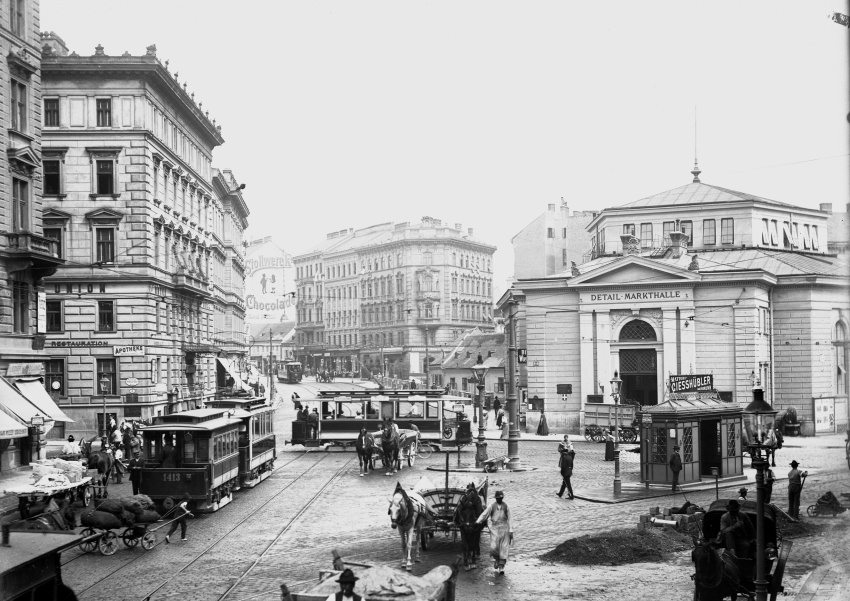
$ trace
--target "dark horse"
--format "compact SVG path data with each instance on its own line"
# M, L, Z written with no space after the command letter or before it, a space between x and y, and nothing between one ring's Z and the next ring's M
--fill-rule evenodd
M741 585L741 573L733 557L724 552L721 556L711 542L704 541L696 543L692 556L692 560L695 566L695 599L701 601L721 601L727 597L736 601L739 592L748 597L750 596Z
M469 484L466 493L459 502L455 512L453 520L459 527L461 534L463 558L466 571L477 568L477 562L480 555L480 535L484 524L477 524L476 520L484 511L482 500L475 488L474 484Z
M393 427L387 424L382 425L381 444L382 456L384 466L387 470L385 475L389 476L394 474L398 466L399 458L399 436Z
M102 487L96 490L96 496L100 498L102 490L102 498L108 497L107 488L109 480L114 464L113 456L105 450L101 450L96 452L92 452L88 459L88 469L97 469L98 476L93 479L93 483Z
M62 503L61 506L57 506L55 502L51 500L44 513L26 521L26 530L32 530L52 531L57 530L73 530L76 526L75 512L71 505L70 500L66 498Z
M374 471L373 451L375 447L374 437L364 428L362 428L356 442L356 449L360 465L360 476L364 476L370 469Z

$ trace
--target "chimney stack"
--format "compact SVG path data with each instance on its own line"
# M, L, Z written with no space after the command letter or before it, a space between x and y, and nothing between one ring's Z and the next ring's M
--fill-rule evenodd
M555 204L548 204L548 211L551 212L555 212Z
M687 235L677 229L677 231L673 231L669 234L671 242L671 258L677 259L681 257L686 250L687 240Z
M468 234L469 236L473 236L473 228L468 228Z
M562 218L568 218L570 213L569 211L568 204L564 199L565 198L561 197L561 207L560 205L561 214Z
M829 214L832 214L832 203L820 203L819 207L821 211L825 212Z
M460 232L464 231L463 230L462 224L460 223L455 223L455 229Z

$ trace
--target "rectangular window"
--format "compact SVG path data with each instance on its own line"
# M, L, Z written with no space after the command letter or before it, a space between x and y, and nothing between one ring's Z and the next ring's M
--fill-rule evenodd
M675 222L671 221L665 221L662 226L663 244L669 245L670 239L670 234L675 228Z
M703 221L703 245L716 245L716 221L713 219L707 219Z
M737 449L737 435L735 425L735 423L729 423L727 426L727 457L731 458L738 456Z
M98 263L112 263L115 259L115 245L114 240L116 231L112 228L96 228L96 258Z
M567 228L562 228L562 238L566 239L567 237Z
M23 132L26 132L27 122L27 90L26 85L13 79L11 82L11 97L12 129Z
M12 178L13 188L13 200L12 211L13 231L27 231L29 227L29 186L27 182L16 178Z
M60 171L60 161L56 160L43 160L43 175L44 179L43 186L43 195L57 195L61 194L61 188L60 184L61 180Z
M13 302L13 333L29 333L29 285L25 282L14 281L12 284Z
M43 230L45 239L46 238L52 239L56 241L56 251L59 258L63 258L64 252L62 241L62 228L54 227L45 227Z
M734 244L734 219L730 218L722 218L721 221L721 244Z
M683 435L683 462L688 463L693 462L693 427L685 427Z
M114 301L98 301L98 331L115 331Z
M661 428L651 428L652 436L652 463L665 465L667 462L667 429L663 427Z
M686 245L689 247L693 245L693 226L692 221L681 221L680 226L681 232L687 236L687 240Z
M651 223L642 223L640 227L640 231L641 245L642 248L651 248L653 240L653 229Z
M48 393L55 393L61 396L65 396L65 365L63 359L49 359L45 361L45 387ZM54 383L58 383L57 387Z
M567 265L567 251L566 249L562 249L562 265L565 266Z
M503 393L505 392L505 382L503 377L499 377L497 383L497 387L496 392Z
M110 195L114 193L114 161L110 160L96 160L97 174L97 186L96 193L100 195Z
M635 236L635 225L633 224L624 224L623 227L623 234Z
M59 127L59 99L44 99L44 126L49 127Z
M46 301L46 318L47 322L46 327L48 333L53 332L59 332L63 331L62 316L62 301Z
M96 109L97 127L112 127L111 114L111 99L96 99Z
M96 375L95 396L106 395L113 395L118 393L117 386L116 359L112 358L101 359L99 357L96 361Z
M12 33L19 37L24 37L25 31L25 0L10 0L10 26Z
M547 228L547 238L553 239L555 237L554 232L554 228Z

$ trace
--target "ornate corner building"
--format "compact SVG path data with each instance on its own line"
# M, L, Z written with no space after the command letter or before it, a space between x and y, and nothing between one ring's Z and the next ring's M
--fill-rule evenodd
M385 223L358 230L348 229L328 234L327 239L310 251L294 257L297 297L296 355L308 371L324 370L362 375L384 373L389 377L406 378L427 373L426 361L438 368L442 354L464 329L482 325L492 327L492 258L496 248L474 238L472 228L464 232L460 224L450 225L424 216L419 223Z
M142 56L108 56L99 45L91 57L69 53L62 40L52 33L42 35L44 216L45 236L52 239L64 264L46 283L46 376L61 407L75 420L72 431L88 434L99 431L103 404L114 419L143 419L196 406L213 397L226 376L225 366L244 353L244 250L242 242L249 212L232 172L212 168L212 150L224 142L220 128L157 54L153 45Z

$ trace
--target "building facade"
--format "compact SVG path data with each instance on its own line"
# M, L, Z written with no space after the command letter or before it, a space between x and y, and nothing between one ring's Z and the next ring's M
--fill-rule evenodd
M585 425L584 414L595 403L611 403L610 382L616 370L623 381L622 397L647 405L659 404L683 376L699 376L725 400L745 406L752 400L752 387L761 386L774 409L796 408L806 434L847 429L848 358L847 353L850 307L846 260L828 252L826 213L701 183L696 175L691 184L602 212L586 227L592 236L591 261L554 276L521 280L514 287L519 302L520 345L527 346L527 394L544 402L549 424L556 431L578 432ZM571 385L571 394L558 394L559 385ZM535 417L530 414L528 428L536 428ZM499 303L506 308L508 294Z
M212 150L223 142L221 130L156 55L155 45L142 56L108 56L100 45L90 57L70 54L61 39L51 33L43 36L42 74L44 89L43 161L45 196L45 235L56 240L66 264L47 282L46 376L61 407L76 421L72 432L90 436L101 430L105 403L107 416L117 419L143 419L199 405L213 396L226 375L216 358L222 350L232 355L244 347L244 301L244 251L241 243L249 214L232 173L212 168Z
M41 130L42 126L40 61L39 2L33 1L5 3L0 15L0 47L4 58L0 63L0 83L3 101L0 105L0 150L0 282L0 375L8 379L0 396L0 471L26 465L33 459L36 431L29 420L36 413L48 418L44 429L51 429L56 421L27 401L18 389L18 381L44 377L43 352L45 326L44 303L44 278L52 274L62 262L55 243L44 235L42 216Z
M559 206L550 203L546 212L541 214L511 239L514 253L514 278L521 279L543 277L561 272L570 267L573 262L579 264L587 259L586 255L590 240L590 235L586 228L587 224L595 218L598 212L570 211L567 203L562 198Z
M382 373L395 378L423 378L431 365L463 330L478 325L492 327L492 256L497 248L475 239L471 228L465 232L459 223L452 226L424 216L419 223L385 223L358 230L349 229L329 234L326 240L311 251L295 257L297 312L296 343L299 360L312 371L325 369L362 375Z

